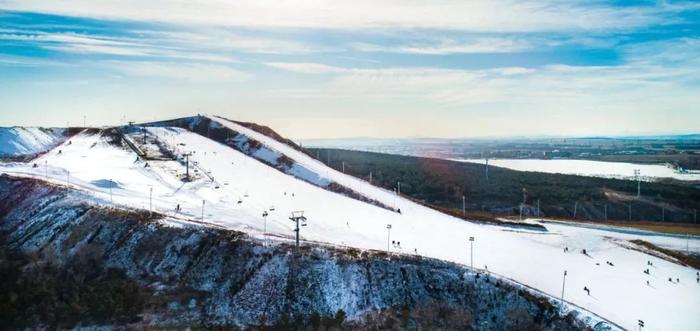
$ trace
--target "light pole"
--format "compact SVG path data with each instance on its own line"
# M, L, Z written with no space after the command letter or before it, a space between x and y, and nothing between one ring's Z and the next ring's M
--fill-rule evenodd
M264 229L263 233L264 239L264 245L268 244L267 243L267 239L266 223L266 219L268 215L268 212L266 211L264 211L262 215L262 216L264 220Z
M522 213L523 209L523 205L522 202L519 206L519 220L522 221Z
M392 229L392 225L391 224L387 224L386 227L388 235L387 238L387 255L391 254L390 253L390 230Z
M110 191L109 189L110 195L110 203L113 203L113 199L112 188L114 185L114 183L112 179L110 179L110 185L109 187Z
M665 222L665 207L662 207L662 222Z
M485 175L487 182L489 179L489 173L488 169L489 161L488 154L485 159Z
M564 292L565 288L565 282L567 274L567 271L565 270L563 275L563 279L562 290L561 298L560 302L563 307Z
M149 210L151 214L152 212L152 199L153 187L150 187L149 202Z
M605 221L609 220L608 219L607 206L607 205L606 203L604 206L604 213Z
M202 203L201 218L202 223L204 220L204 212L205 200L202 200Z
M632 209L631 200L628 204L628 220L631 221L632 219Z
M475 239L473 236L471 236L469 237L470 247L470 267L473 271L473 243Z
M541 200L537 199L537 216L538 218L541 217L540 208L540 201Z
M641 179L640 174L640 169L636 169L634 170L635 178L638 183L638 188L637 197L639 197L641 192L640 189L640 183Z
M398 190L397 188L397 193L400 197L401 193L401 182L399 182L401 181L397 182Z
M48 179L48 162L49 161L45 160L45 179Z
M463 216L466 216L466 202L464 194L462 197L462 208Z

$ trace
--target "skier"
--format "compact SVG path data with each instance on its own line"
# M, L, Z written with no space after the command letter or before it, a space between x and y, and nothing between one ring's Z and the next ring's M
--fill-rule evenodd
M650 284L648 280L646 282L647 286L651 285Z
M586 249L582 249L582 254L587 255L588 255Z
M590 291L585 285L584 287L584 291L586 291L588 295L590 295Z

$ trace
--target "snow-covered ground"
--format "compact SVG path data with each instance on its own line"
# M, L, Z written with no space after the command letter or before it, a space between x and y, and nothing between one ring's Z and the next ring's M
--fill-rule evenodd
M554 159L550 160L530 159L489 159L489 164L495 166L521 171L567 174L597 177L627 179L634 179L634 170L639 169L642 180L649 181L661 178L671 178L679 180L694 181L700 181L700 173L696 172L690 173L680 173L671 168L661 164L638 164L618 162L611 162L584 160ZM483 164L485 163L485 159L453 159L456 161Z
M98 135L80 134L36 160L38 167L22 163L0 163L0 172L16 175L43 177L55 182L66 183L91 193L103 202L148 209L152 189L153 210L185 219L200 220L204 209L204 222L246 232L262 238L264 227L272 236L293 236L293 223L288 218L292 211L304 210L309 225L301 229L303 239L361 248L385 250L389 240L400 242L400 247L388 244L393 252L422 255L470 265L469 235L475 237L473 244L474 267L491 271L541 290L555 297L561 296L563 273L567 271L564 299L633 330L640 318L646 322L645 330L700 330L700 283L696 282L696 270L627 248L625 242L631 239L643 239L661 246L700 253L700 239L582 227L560 224L546 224L548 232L532 232L466 222L418 205L359 179L345 175L282 143L229 121L214 118L220 123L263 143L271 150L284 154L306 169L392 207L401 208L398 213L332 192L284 173L229 147L183 129L169 128L148 128L149 133L179 152L195 152L190 159L215 180L202 176L193 182L183 183L177 178L186 170L177 161L148 161L148 167L129 150L112 146ZM650 276L644 273L648 261L652 261ZM179 215L174 215L177 204L183 209ZM590 295L583 291L584 286L590 289ZM588 255L581 254L581 249L587 249ZM392 225L390 234L386 224Z
M29 155L44 152L57 144L65 140L64 133L64 129L30 127L31 128L17 127L10 128L0 128L0 157L5 156L14 156Z

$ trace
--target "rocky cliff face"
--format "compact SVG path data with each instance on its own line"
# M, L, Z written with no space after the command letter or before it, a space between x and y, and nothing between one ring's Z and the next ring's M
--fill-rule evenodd
M477 276L454 264L415 257L388 257L380 252L336 249L319 246L303 246L297 257L289 244L282 242L266 245L241 233L185 223L158 215L101 206L89 196L35 180L13 178L3 175L0 182L0 293L0 328L48 326L71 327L78 325L119 325L167 327L204 326L251 327L321 329L462 329L495 330L512 329L579 330L593 324L570 315L561 317L550 301L520 289L515 285L481 275Z

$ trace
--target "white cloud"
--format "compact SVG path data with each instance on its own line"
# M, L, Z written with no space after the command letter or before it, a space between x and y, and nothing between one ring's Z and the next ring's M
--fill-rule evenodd
M285 39L264 37L259 35L251 36L243 35L231 32L224 29L210 28L201 28L188 31L133 31L149 38L173 45L186 45L206 49L210 49L220 51L240 51L249 53L270 54L305 54L328 50L319 48L300 41Z
M406 45L394 45L390 46L365 43L353 43L352 46L355 50L367 52L401 53L431 55L461 54L476 53L508 53L525 51L532 47L531 43L523 39L491 38L479 38L469 41L439 40L420 43L410 43Z
M136 76L171 79L178 81L202 83L235 83L244 82L252 79L252 75L227 66L211 64L198 64L174 63L152 62L113 62L109 67L130 76Z
M348 69L316 63L303 63L281 62L267 62L263 64L271 67L287 71L306 74L320 74L339 73L351 71L351 69Z
M600 2L580 1L558 1L494 0L488 1L468 0L339 0L329 1L307 0L286 1L272 0L227 1L211 0L192 1L142 0L74 0L69 3L56 0L5 0L0 3L1 9L42 12L56 14L97 18L211 25L268 28L319 28L342 29L403 28L443 29L467 31L499 31L503 32L604 30L611 29L632 29L667 22L665 14L685 9L679 6L666 6L662 4L655 6L608 6Z
M590 110L611 109L619 111L641 110L684 109L700 106L700 87L697 80L700 75L700 40L684 38L679 40L649 43L632 47L624 52L625 64L613 66L584 66L550 65L535 69L518 67L472 70L424 68L384 68L376 69L335 67L322 64L306 63L266 63L275 68L301 74L327 74L326 80L314 85L279 91L279 95L290 98L307 100L309 104L322 100L349 100L361 104L371 104L377 100L391 103L393 108L400 108L409 105L423 105L436 108L463 108L487 105L501 105L506 109L518 105L522 110L565 110L584 113Z
M92 35L84 35L72 33L52 33L15 30L5 33L0 32L0 40L20 41L34 43L40 47L47 49L66 53L89 54L98 54L137 57L151 57L165 59L179 59L209 62L234 63L239 61L228 55L219 55L214 52L205 53L196 51L196 45L188 44L175 45L171 40L159 39L143 39L120 37L108 37Z

